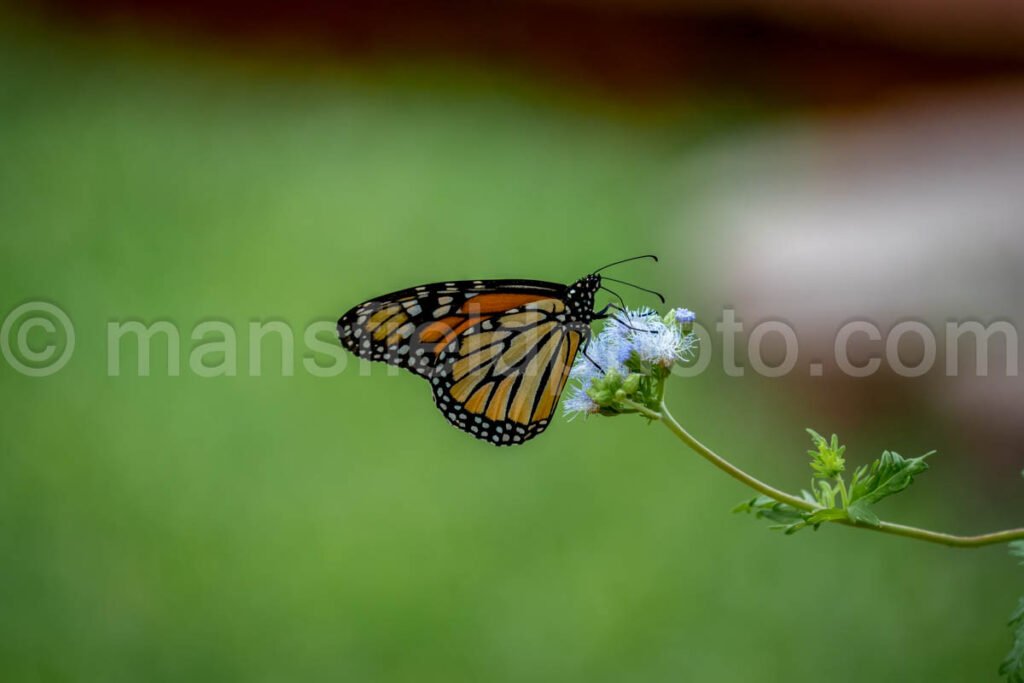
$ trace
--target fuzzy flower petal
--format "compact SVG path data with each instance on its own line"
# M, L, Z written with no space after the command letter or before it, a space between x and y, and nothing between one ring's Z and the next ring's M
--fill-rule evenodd
M571 420L580 415L587 415L599 412L600 408L581 387L577 385L571 388L568 396L563 403L563 413Z
M636 311L629 311L624 320L615 319L609 324L619 328L625 342L620 347L620 356L623 363L635 353L641 362L657 364L668 367L681 357L683 342L683 336L678 325L666 324L653 310L642 308Z
M687 334L682 337L682 342L679 357L684 360L692 358L698 346L698 337L694 334Z

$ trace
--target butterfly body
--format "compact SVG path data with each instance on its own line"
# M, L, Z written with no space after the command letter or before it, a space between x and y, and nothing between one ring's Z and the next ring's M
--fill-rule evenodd
M371 299L346 312L337 323L341 345L359 357L403 367L430 382L435 403L452 425L494 445L517 445L541 433L548 426L576 356L591 337L590 322L604 316L603 311L594 311L594 297L601 283L601 276L593 273L569 285L533 280L479 280L444 282L409 288Z

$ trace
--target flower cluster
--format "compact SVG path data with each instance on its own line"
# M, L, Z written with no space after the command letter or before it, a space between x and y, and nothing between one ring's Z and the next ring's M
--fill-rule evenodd
M697 338L692 332L695 315L687 309L674 309L662 318L652 309L641 308L637 310L627 310L611 318L601 332L593 338L583 354L579 355L571 373L573 385L564 404L564 413L570 417L598 413L608 415L636 412L635 405L642 405L657 411L664 393L664 382L676 362L687 357L695 349Z

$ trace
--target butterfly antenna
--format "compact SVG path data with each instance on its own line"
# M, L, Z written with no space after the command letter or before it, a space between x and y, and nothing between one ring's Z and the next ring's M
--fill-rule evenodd
M621 284L652 294L660 300L662 304L667 303L663 295L656 291L649 289L624 281L604 276L602 279Z
M620 260L606 265L592 272L596 274L607 268L624 263L642 259L651 259L656 262L658 262L657 256L652 254L646 254L648 255L643 255Z

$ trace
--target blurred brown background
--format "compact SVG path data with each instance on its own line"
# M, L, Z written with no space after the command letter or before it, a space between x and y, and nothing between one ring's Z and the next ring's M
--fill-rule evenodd
M213 2L53 0L41 6L50 17L87 25L129 26L251 48L276 44L289 53L320 52L348 59L390 60L429 55L526 69L555 83L570 80L612 99L634 102L683 96L695 88L735 89L745 96L766 97L802 105L864 107L914 87L949 87L988 79L1019 78L1024 60L1024 6L1012 0L964 0L883 2L784 0L691 1L645 0L638 2L531 1L486 3L413 1L352 3L304 0L290 3L219 0Z

